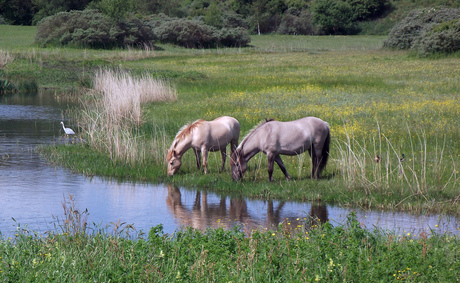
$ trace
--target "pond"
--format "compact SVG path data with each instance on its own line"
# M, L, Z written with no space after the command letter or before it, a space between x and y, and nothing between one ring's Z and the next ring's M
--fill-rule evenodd
M277 227L280 222L292 223L293 227L313 214L322 220L329 219L333 225L343 225L352 209L316 203L265 201L231 197L201 190L192 190L165 184L157 184L122 182L116 182L96 177L87 177L59 167L50 166L36 151L36 146L70 141L64 135L60 122L65 120L66 109L71 106L67 101L60 101L52 91L42 91L37 94L16 94L12 96L0 97L0 232L3 237L11 237L17 232L18 228L41 233L51 230L55 231L58 219L62 219L64 213L62 203L72 195L80 211L87 209L89 225L102 227L118 222L130 224L138 231L148 232L151 227L162 224L166 233L171 233L180 228L186 226L202 229L210 227L221 227L230 228L236 225L244 225L246 230ZM460 232L460 218L452 216L434 215L413 215L404 213L373 211L354 209L360 222L371 230L377 228L393 231L398 234L411 233L417 235L423 232L449 233L457 236Z

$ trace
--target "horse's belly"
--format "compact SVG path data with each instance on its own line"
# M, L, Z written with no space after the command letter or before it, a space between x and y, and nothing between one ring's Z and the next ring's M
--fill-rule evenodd
M296 142L293 141L292 143L288 143L281 145L280 149L279 154L286 155L295 155L300 154L304 152L309 149L310 149L311 145L311 144L309 141L300 143L298 141Z

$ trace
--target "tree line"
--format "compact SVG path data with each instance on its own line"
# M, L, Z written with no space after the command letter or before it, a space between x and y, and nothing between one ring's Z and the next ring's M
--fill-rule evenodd
M389 0L0 0L0 14L6 24L19 25L36 25L43 19L61 12L67 12L75 10L97 10L109 18L118 21L134 17L139 19L153 15L164 15L168 18L177 18L191 20L199 20L205 24L219 29L226 28L243 28L254 34L258 33L305 34L317 35L324 34L351 34L355 32L353 27L356 22L370 20L380 16L392 8Z

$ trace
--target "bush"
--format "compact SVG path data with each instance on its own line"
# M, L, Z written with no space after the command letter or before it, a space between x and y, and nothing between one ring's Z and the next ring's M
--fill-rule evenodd
M50 17L46 17L38 23L35 43L42 45L65 45L95 48L106 48L119 47L144 43L149 43L154 39L154 35L150 28L144 25L140 20L133 18L124 20L117 23L112 22L106 16L95 10L62 12Z
M57 13L56 15L44 18L37 24L37 33L35 38L35 42L41 45L78 45L88 47L107 47L115 45L115 39L109 35L114 32L113 26L109 20L102 14L94 10L88 10L86 11L74 11Z
M202 22L197 20L175 19L171 19L163 22L153 30L155 33L162 42L175 44L189 48L205 48L221 46L245 46L251 41L248 32L243 28L224 28L220 30L205 24ZM158 25L154 21L150 21L150 25Z
M284 14L283 18L277 32L281 34L289 34L310 35L317 34L313 23L313 16L308 10L304 10L300 11L295 8L289 8Z
M217 30L214 28L195 20L173 19L165 22L155 29L155 33L161 41L171 43L190 48L205 47L212 47L216 45L218 41L217 38Z
M428 8L426 9L419 9L412 11L399 23L392 29L387 40L384 42L384 46L389 48L406 49L413 49L422 55L426 55L430 53L441 52L454 52L460 49L460 9L439 8L441 9Z
M120 32L117 37L117 41L118 45L125 46L127 45L132 46L145 44L152 43L156 39L156 35L153 33L153 29L145 22L133 17L122 21L117 23L117 27Z
M418 54L424 56L431 54L438 53L452 53L460 50L460 19L458 19L432 26L422 31L419 37L415 39L413 44L413 48L417 50Z
M353 10L349 4L340 0L317 0L313 6L314 14L314 22L319 25L321 29L324 34L347 34L353 25Z
M249 34L247 30L243 28L238 27L236 28L225 28L221 29L218 33L219 42L222 46L231 47L239 47L246 46L250 41L251 40Z
M366 20L371 19L382 14L386 7L389 4L387 0L345 0L345 2L349 4L353 12L352 17L353 21L362 21Z

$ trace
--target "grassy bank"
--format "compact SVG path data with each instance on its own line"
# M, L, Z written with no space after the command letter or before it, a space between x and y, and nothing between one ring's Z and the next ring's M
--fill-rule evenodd
M385 231L370 231L362 227L354 215L350 215L346 227L333 227L328 223L321 225L313 219L297 220L294 228L288 220L280 224L276 231L248 231L241 229L226 231L222 228L212 229L205 231L188 229L179 231L172 235L164 234L161 225L152 228L145 237L136 238L128 225L117 223L106 229L89 229L85 221L85 214L80 214L71 203L66 203L67 214L56 232L40 236L28 231L20 231L12 238L5 239L0 237L0 280L7 282L30 282L35 281L72 282L135 282L139 281L154 282L261 282L387 282L391 281L428 282L454 282L460 277L459 238L446 235L437 235L430 232L415 236L408 233L400 237Z
M384 37L365 37L255 36L249 48L200 50L191 50L165 45L156 50L112 50L40 49L31 47L11 50L16 59L6 67L8 76L27 76L35 78L40 86L70 90L74 93L88 93L82 87L91 89L95 72L101 69L121 69L133 77L147 76L167 81L177 93L177 101L143 103L141 123L130 128L130 146L135 152L138 146L152 145L129 162L115 158L107 151L96 152L93 146L78 143L74 146L56 146L45 149L50 161L89 175L101 175L124 179L143 180L155 182L172 182L180 186L201 187L216 191L237 192L249 197L305 200L321 200L346 206L401 210L417 213L441 212L458 214L460 198L459 183L460 150L457 144L459 137L460 91L460 59L455 57L431 59L416 58L406 53L379 49ZM275 166L274 183L268 183L265 155L261 154L251 160L243 182L236 183L231 180L229 170L218 174L219 155L210 153L209 175L197 172L193 152L186 153L179 174L167 179L163 155L180 127L199 118L210 119L229 114L239 120L242 130L241 137L260 121L266 118L273 118L285 121L305 116L317 116L329 123L332 135L331 157L323 179L317 181L309 178L311 162L307 155L282 158L293 180L285 181L281 171ZM88 125L75 115L74 125Z

